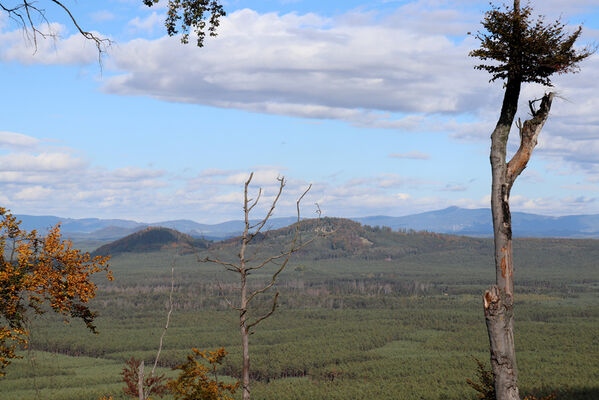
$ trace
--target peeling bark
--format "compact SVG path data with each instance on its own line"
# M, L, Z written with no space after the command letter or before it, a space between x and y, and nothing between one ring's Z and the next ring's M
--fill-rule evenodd
M513 280L514 268L513 261L511 215L509 201L511 189L516 179L526 167L531 157L539 135L548 117L554 93L545 94L541 99L529 102L532 118L522 123L518 121L517 126L520 132L520 147L510 161L506 163L507 141L517 110L521 82L517 77L508 79L500 117L491 137L491 145L490 160L492 168L492 181L491 204L494 232L496 276L496 284L484 293L484 310L490 343L491 364L495 380L495 391L497 400L519 400L518 373L515 352L513 310L514 285ZM541 103L537 111L533 105L540 100Z
M506 400L520 400L517 379L517 370L515 352L513 329L513 296L500 289L496 286L492 286L490 290L486 291L484 297L484 307L486 323L490 342L492 370L495 378L495 391L497 399Z

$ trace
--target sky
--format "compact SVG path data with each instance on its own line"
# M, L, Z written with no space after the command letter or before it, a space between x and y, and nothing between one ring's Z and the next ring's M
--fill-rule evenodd
M0 205L20 214L132 219L145 222L184 219L213 223L242 218L243 182L254 172L250 196L261 186L265 194L255 216L261 216L276 192L278 177L286 177L286 187L276 215L294 215L296 199L312 184L303 202L302 216L313 217L318 205L325 216L352 217L375 215L399 216L456 206L468 208L489 207L490 196L489 137L498 117L502 96L501 82L489 83L488 73L474 70L475 60L467 54L479 44L469 32L477 32L489 1L467 0L327 0L230 0L223 3L227 12L216 38L208 38L202 49L165 35L163 4L148 9L140 0L66 1L81 26L115 42L99 62L95 46L78 34L63 12L43 0L50 29L60 38L38 40L37 47L0 11ZM548 215L599 214L599 99L596 88L599 80L599 54L582 62L580 73L555 77L556 99L532 159L512 190L512 210ZM535 1L535 11L550 20L560 16L572 30L583 24L582 46L599 42L599 6L595 0ZM527 100L540 98L549 88L531 84L523 88L519 117L526 118ZM513 132L509 147L511 153L517 148L518 132Z

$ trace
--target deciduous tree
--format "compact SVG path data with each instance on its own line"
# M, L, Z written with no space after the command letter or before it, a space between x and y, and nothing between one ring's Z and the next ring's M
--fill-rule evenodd
M108 257L93 257L72 247L72 242L62 239L59 225L51 229L46 237L39 236L36 231L26 232L20 228L20 222L6 209L0 207L0 375L4 374L3 369L16 357L15 350L19 344L27 345L27 331L26 326L27 318L30 313L41 314L48 308L67 317L80 318L92 332L97 333L94 323L95 313L90 310L86 303L95 296L96 286L92 281L93 275L102 271L106 272L108 279L113 279L108 268Z
M535 21L532 17L533 9L528 5L521 8L519 0L514 0L513 6L494 7L486 13L482 23L484 29L475 36L482 42L480 47L469 54L483 61L474 68L488 72L492 75L491 81L504 80L504 96L499 118L491 137L490 159L492 170L491 206L494 231L496 282L484 295L484 311L490 342L491 362L495 383L495 391L498 400L514 400L520 398L517 380L517 369L514 342L513 311L514 297L511 216L509 202L512 187L516 179L527 166L540 133L549 115L555 93L549 91L540 98L529 101L530 118L522 122L518 119L516 126L519 131L520 147L511 159L506 162L506 150L509 135L517 113L521 87L526 83L536 83L552 87L551 77L555 74L561 74L578 71L579 63L592 53L592 48L578 49L574 46L581 33L581 27L569 34L560 20L548 23L541 16Z
M227 393L234 394L240 383L231 384L226 384L218 380L217 367L222 361L227 353L223 347L215 351L201 351L192 347L192 353L186 357L188 361L174 368L181 371L177 378L169 381L168 385L176 400L234 400ZM208 361L210 367L205 366L202 362L202 360Z

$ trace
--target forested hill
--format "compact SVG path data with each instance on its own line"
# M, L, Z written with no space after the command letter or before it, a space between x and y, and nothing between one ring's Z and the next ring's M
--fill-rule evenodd
M315 240L296 254L296 257L313 260L336 259L395 260L412 255L437 253L440 257L452 257L458 254L492 254L492 240L485 238L477 238L421 231L405 230L393 231L391 228L365 225L347 219L337 218L306 219L300 222L300 233L298 245L315 237ZM217 254L222 257L234 257L239 253L240 237L214 242L196 238L169 228L150 227L98 248L93 255L116 255L122 253L143 253L177 249L183 254L192 252ZM285 227L260 233L252 242L248 254L252 254L257 250L263 255L275 255L288 249L295 233L296 223ZM516 248L543 248L552 249L553 254L562 253L566 256L574 249L587 252L596 251L599 241L591 239L518 239L515 244Z
M203 239L195 238L172 229L160 227L148 227L144 229L102 246L94 251L92 255L113 255L126 252L142 253L170 249L177 249L184 253L190 252L207 248L211 242Z
M297 255L314 259L340 258L349 257L369 259L395 259L406 255L453 249L474 248L478 249L489 247L490 243L487 239L433 233L424 231L417 232L412 230L393 231L391 228L365 225L346 219L338 218L307 219L300 222L300 238L297 243L303 243L317 236L313 242L299 252ZM296 224L286 227L269 231L256 237L253 242L253 246L268 254L275 254L288 248L295 234ZM224 251L232 251L240 245L240 237L213 243L209 250Z

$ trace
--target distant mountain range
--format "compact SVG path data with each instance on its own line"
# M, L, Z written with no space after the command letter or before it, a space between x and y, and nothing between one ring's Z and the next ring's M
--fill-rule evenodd
M399 217L380 216L357 218L352 219L363 224L372 225L387 226L395 230L404 229L425 230L440 233L446 233L470 236L492 236L492 219L490 209L467 209L456 207L450 207L445 209ZM546 237L569 238L599 238L599 214L591 215L578 215L555 217L519 212L512 212L512 229L515 237Z
M170 228L197 238L220 240L239 235L243 229L243 221L229 221L217 224L204 224L189 220L177 220L152 223L145 223L128 220L87 218L83 219L76 219L46 216L16 215L22 222L22 227L27 230L36 229L43 232L60 222L64 236L76 239L115 240L151 226ZM432 232L484 237L493 235L490 209L466 209L454 207L444 209L399 217L379 216L349 218L364 225L389 227L395 230L424 230ZM512 217L514 236L519 237L599 238L599 215L578 215L554 217L518 212L513 212ZM267 228L272 229L282 228L295 222L295 217L271 218Z

